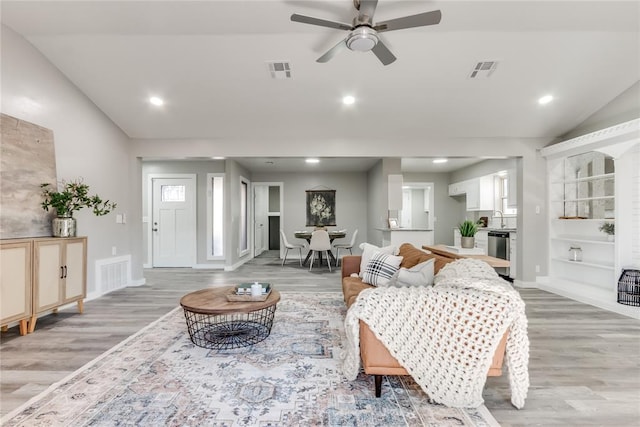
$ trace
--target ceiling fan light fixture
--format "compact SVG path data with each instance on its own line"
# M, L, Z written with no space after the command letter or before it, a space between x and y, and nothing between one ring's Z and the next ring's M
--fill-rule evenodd
M348 48L353 51L367 52L374 48L378 42L377 32L373 29L367 26L362 26L353 30L349 35L346 42Z

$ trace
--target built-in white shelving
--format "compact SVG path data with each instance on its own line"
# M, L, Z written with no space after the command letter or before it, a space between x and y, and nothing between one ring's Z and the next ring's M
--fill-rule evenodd
M617 304L617 282L622 269L629 265L625 251L632 248L632 244L622 230L632 225L628 212L628 183L634 180L632 160L624 158L625 154L638 152L637 148L629 150L640 143L639 132L640 120L632 122L571 140L543 149L542 154L547 158L549 214L549 250L548 275L539 279L540 288L584 302L634 317L640 318L640 308ZM606 222L615 224L616 233L615 241L599 229ZM573 261L571 256L576 247L581 249L582 261ZM625 135L624 142L620 142L621 135ZM618 162L623 165L619 171Z

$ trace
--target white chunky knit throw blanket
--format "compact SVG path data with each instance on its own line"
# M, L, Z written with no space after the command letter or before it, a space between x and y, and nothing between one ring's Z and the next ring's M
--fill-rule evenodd
M376 336L422 388L434 401L452 407L479 407L483 402L482 393L494 353L505 331L509 329L505 358L512 396L511 402L518 409L523 408L529 385L528 367L529 347L524 303L517 292L486 263L469 258L448 264L437 274L434 287L375 288L363 291L348 311L345 322L347 342L343 363L343 374L350 380L355 379L360 369L359 332L359 320L363 320Z

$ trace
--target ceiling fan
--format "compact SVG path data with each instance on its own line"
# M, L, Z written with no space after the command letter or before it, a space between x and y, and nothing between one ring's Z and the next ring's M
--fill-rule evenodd
M346 47L351 50L364 52L372 51L384 65L389 65L397 59L383 43L378 34L382 32L438 24L441 19L441 11L437 10L389 20L373 24L373 18L378 0L352 0L357 13L351 25L297 14L291 14L291 21L350 31L347 36L318 59L317 62L323 63L327 62Z

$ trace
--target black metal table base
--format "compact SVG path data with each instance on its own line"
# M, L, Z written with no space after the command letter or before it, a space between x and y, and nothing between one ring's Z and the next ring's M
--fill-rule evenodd
M272 326L276 305L249 313L217 315L197 313L184 309L187 326L191 341L196 345L204 348L221 350L238 348L255 344L264 340L269 336Z

